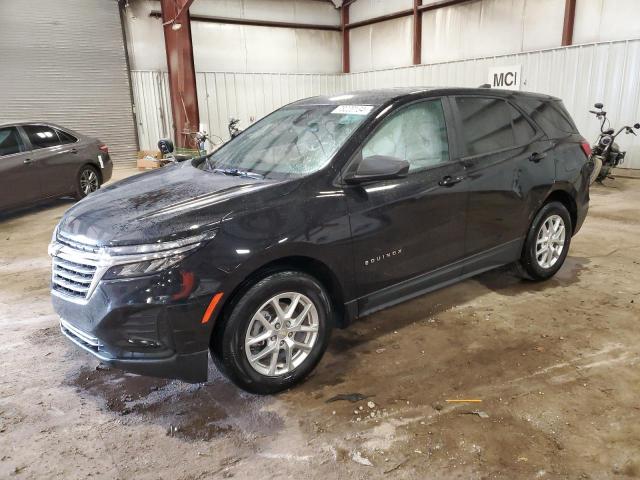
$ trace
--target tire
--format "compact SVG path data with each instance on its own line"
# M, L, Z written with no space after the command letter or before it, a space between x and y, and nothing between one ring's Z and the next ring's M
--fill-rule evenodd
M90 165L84 165L77 174L75 196L77 200L80 200L89 194L99 189L101 185L100 175L97 169Z
M561 202L551 202L544 205L536 215L528 231L520 260L516 266L516 270L525 278L534 281L542 281L551 278L562 266L569 250L573 228L568 210ZM563 234L553 233L553 229L557 227L557 232L560 232L560 227L564 227ZM551 236L544 236L547 229L551 230ZM551 241L545 240L551 238Z
M230 304L231 311L226 312L214 329L211 345L212 358L222 373L239 387L249 392L259 394L272 394L289 388L301 381L316 367L327 347L334 322L330 300L323 286L314 278L304 273L293 271L285 271L273 274L259 281L246 290L237 301ZM290 330L286 325L290 317L292 324ZM275 307L276 301L281 310L279 315ZM295 301L296 305L291 314L291 307ZM301 322L300 331L295 324ZM294 344L306 346L300 348ZM288 350L291 356L287 358Z
M602 161L602 157L598 155L593 155L592 158L594 165L592 172L590 176L590 185L594 183L598 177L602 168L603 163Z

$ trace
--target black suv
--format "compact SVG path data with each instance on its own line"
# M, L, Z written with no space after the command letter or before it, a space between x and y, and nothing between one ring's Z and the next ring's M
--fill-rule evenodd
M572 236L580 229L588 210L590 169L584 141L559 99L543 95L484 89L405 88L361 92L299 100L266 116L211 155L132 177L96 192L71 208L56 227L49 250L53 258L52 299L65 336L103 361L133 372L197 382L206 381L209 350L217 366L241 388L258 393L274 393L297 383L315 367L326 349L333 326L344 327L356 318L498 266L512 263L529 280L544 280L554 275L564 262Z

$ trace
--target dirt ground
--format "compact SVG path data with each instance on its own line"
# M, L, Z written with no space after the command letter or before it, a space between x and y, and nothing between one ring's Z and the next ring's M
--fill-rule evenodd
M327 354L307 382L278 396L258 397L243 393L220 377L212 365L209 383L197 385L140 377L98 367L98 362L63 338L49 302L49 261L46 250L53 226L72 202L63 200L0 218L0 478L206 479L210 478L409 479L623 478L640 477L640 180L618 179L593 189L590 214L557 278L541 284L524 283L506 271L492 272L362 319L347 330L336 331ZM328 400L337 395L356 393L369 397L355 402ZM479 399L478 403L452 403L450 399Z

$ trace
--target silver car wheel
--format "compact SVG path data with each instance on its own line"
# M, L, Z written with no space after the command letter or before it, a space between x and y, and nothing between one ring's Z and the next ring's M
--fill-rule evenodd
M80 186L81 190L85 196L95 191L99 188L99 183L97 175L92 169L86 168L81 172L80 179Z
M281 376L292 371L305 361L312 351L318 339L319 319L317 308L307 296L296 292L285 292L272 297L259 308L251 320L245 336L245 353L250 364L255 371L266 376Z
M564 248L566 231L564 220L558 215L550 215L541 226L538 232L536 242L536 260L541 268L548 269L554 266L562 254Z

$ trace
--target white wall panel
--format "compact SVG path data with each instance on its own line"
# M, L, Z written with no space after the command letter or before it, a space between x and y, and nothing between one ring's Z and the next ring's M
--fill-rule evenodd
M350 22L356 22L389 14L396 13L396 12L413 8L413 0L357 0L356 2L351 4L349 10L349 18Z
M161 19L148 16L151 12L160 10L160 3L156 0L134 0L129 3L129 7L125 11L125 27L130 66L133 70L148 70L167 71L167 66L164 37Z
M526 0L524 8L522 50L527 51L551 48L561 45L564 16L565 0Z
M341 32L332 31L250 26L191 21L195 66L197 71L269 72L303 73L333 73L341 70ZM190 9L191 15L214 16L290 22L313 23L324 25L338 25L340 21L339 11L329 2L310 0L197 0ZM130 0L126 13L126 28L131 69L167 71L164 36L161 19L148 16L152 12L160 12L159 0Z
M405 17L356 28L350 30L350 51L351 71L357 71L390 68L412 64L412 38L413 32L412 17Z
M640 2L636 0L577 0L573 39L574 43L583 43L636 38L640 38Z
M214 16L258 20L266 20L286 22L311 23L326 25L340 25L340 12L329 2L323 2L315 0L196 0L189 10L192 15Z
M134 101L134 109L136 116L138 137L140 150L156 150L158 139L163 138L173 138L173 124L167 72L153 71L132 71L131 76Z

